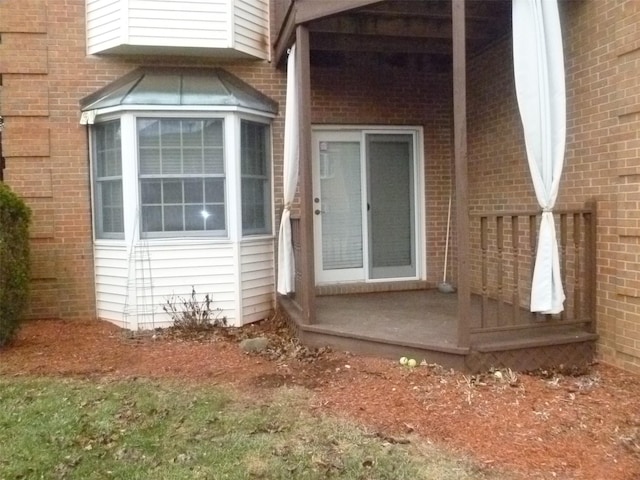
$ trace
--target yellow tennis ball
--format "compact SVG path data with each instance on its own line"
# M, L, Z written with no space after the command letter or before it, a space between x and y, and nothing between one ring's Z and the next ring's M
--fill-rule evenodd
M407 357L401 357L399 361L400 364L404 366L408 364L409 361Z
M407 365L410 367L416 367L417 363L417 362L414 358L408 360Z

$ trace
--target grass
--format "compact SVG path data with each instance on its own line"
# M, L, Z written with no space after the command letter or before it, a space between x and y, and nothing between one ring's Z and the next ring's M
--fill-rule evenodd
M436 479L470 479L489 478L487 474L469 463L438 451L425 443L390 444L354 426L332 419L314 417L308 413L308 392L301 389L280 389L272 399L257 402L239 398L226 390L210 387L187 387L173 383L135 380L119 381L94 381L71 379L0 378L0 479L193 479Z

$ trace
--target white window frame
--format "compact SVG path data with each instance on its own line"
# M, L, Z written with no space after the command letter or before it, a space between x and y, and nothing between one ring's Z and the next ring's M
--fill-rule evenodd
M165 109L143 107L135 110L120 108L110 108L102 112L97 112L94 124L120 119L122 150L122 179L124 214L124 238L101 238L96 234L94 222L94 241L101 244L124 243L129 245L142 241L150 244L165 243L237 242L244 238L248 239L273 238L274 212L273 203L274 197L273 166L273 131L272 120L274 115L234 108L223 107L219 108L188 109L171 107ZM138 118L174 118L213 119L218 118L223 120L226 232L217 236L209 231L183 232L168 232L162 235L145 236L141 231L141 215L139 166L136 123ZM248 233L243 235L241 213L241 128L239 123L243 120L267 125L269 147L268 162L270 203L268 217L270 228L268 232ZM96 192L92 190L92 209L95 216L96 210ZM94 162L92 157L91 164L92 185L94 185Z
M273 212L273 201L274 197L273 186L273 162L272 131L271 124L263 119L240 116L238 119L238 133L239 131L237 152L239 153L238 164L239 168L240 212L240 226L243 237L269 236L273 235L273 227L274 223ZM242 122L248 122L261 125L266 128L266 178L268 197L265 201L265 229L253 229L245 231L243 226L242 211L242 181L244 177L242 173Z
M227 160L228 140L225 135L227 119L225 117L213 116L202 117L186 116L166 116L136 115L135 119L136 141L136 152L137 172L139 195L138 194L139 222L140 236L145 239L156 238L197 237L201 236L208 237L226 237L228 234L228 222L229 212L227 206L228 202L227 193L227 174L228 164ZM165 180L172 177L166 175L148 176L141 174L140 154L140 147L138 144L138 126L140 121L149 120L156 120L160 121L165 119L186 120L220 120L222 125L223 172L220 174L193 176L192 178L202 179L207 178L219 178L223 180L224 190L223 204L224 220L224 229L215 230L150 231L148 232L143 230L142 204L142 196L141 185L145 179L156 178L159 180ZM176 179L184 180L188 176L182 175L175 175Z
M363 246L363 256L365 263L362 270L363 276L355 280L351 277L341 279L339 275L328 280L324 278L316 266L316 285L324 285L344 282L346 283L354 281L368 283L397 282L415 280L426 280L428 267L427 263L426 240L427 236L425 203L426 199L425 187L426 183L425 173L426 155L424 144L424 130L422 126L416 125L385 125L337 124L312 124L312 134L323 132L341 133L350 135L354 138L358 138L362 146L366 141L366 135L371 134L409 134L414 136L414 172L413 185L416 203L414 211L416 242L415 252L416 270L416 276L375 279L370 277L369 266L369 248L367 240ZM362 203L362 217L363 225L367 225L367 200L363 194ZM313 161L314 175L315 182L319 182L320 174L319 161ZM363 169L361 173L361 187L364 192L367 188L366 179L366 173ZM320 249L316 244L315 253L315 259L316 265L321 265ZM322 175L331 175L330 166L324 165ZM318 189L318 185L314 182L314 195ZM365 149L361 149L361 156L365 155ZM317 242L316 234L314 229L314 242Z
M92 159L90 171L92 190L92 205L96 208L92 208L93 218L93 226L96 238L105 239L123 239L125 235L124 218L124 200L123 203L123 232L105 232L103 229L104 224L103 219L102 182L120 179L121 190L124 191L123 179L124 175L122 161L122 139L120 147L120 176L102 177L98 177L98 165L96 157L96 141L95 136L96 132L92 131L89 137L89 142ZM122 135L122 125L118 117L99 122L102 126L112 123L118 123L120 128L120 135Z

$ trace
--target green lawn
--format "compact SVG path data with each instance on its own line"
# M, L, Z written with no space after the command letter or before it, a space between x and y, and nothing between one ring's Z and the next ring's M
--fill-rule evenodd
M0 376L0 479L46 478L93 479L111 478L124 479L327 479L478 479L493 478L467 462L454 458L414 439L408 444L390 444L356 427L334 419L318 418L308 413L308 392L301 389L280 389L273 399L251 401L216 387L188 387L174 383L137 380L126 381L4 378Z

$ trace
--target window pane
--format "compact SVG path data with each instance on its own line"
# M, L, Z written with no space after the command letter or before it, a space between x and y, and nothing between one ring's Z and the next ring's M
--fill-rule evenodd
M144 119L140 119L137 121L138 131L138 145L143 148L149 147L160 148L160 123L158 120Z
M242 177L241 184L242 218L243 234L268 233L270 230L270 220L271 208L270 204L269 161L270 154L268 148L268 126L254 122L242 121L241 126L241 171Z
M203 153L202 148L185 148L182 153L183 155L183 166L185 174L203 174Z
M159 232L163 231L162 216L162 208L159 206L142 206L142 225L143 231L148 232Z
M94 183L95 232L98 238L121 238L124 231L122 181L121 138L119 121L113 121L92 126L92 160L95 174Z
M162 204L162 187L160 181L152 181L146 180L141 183L141 200L143 205L154 204Z
M215 120L207 120L203 122L203 145L209 147L221 147L223 144L223 121L219 119Z
M198 120L183 120L182 125L182 139L184 147L197 147L201 149L203 144L203 122Z
M147 175L160 174L160 148L141 148L139 151L140 175Z
M225 214L224 205L206 205L206 211L210 214L206 220L206 230L224 230L226 222L225 221Z
M182 204L183 200L182 189L182 181L178 180L165 180L162 182L163 190L163 203L168 204Z
M165 119L160 122L161 137L160 140L162 148L179 147L181 146L181 120Z
M225 192L224 191L224 179L220 178L215 178L211 179L205 179L205 201L208 203L224 203Z
M112 180L108 181L101 181L102 199L102 205L106 207L118 206L122 207L122 185L121 181L117 180Z
M180 231L184 230L183 213L183 206L164 206L164 231Z
M182 167L181 148L163 148L161 152L162 162L162 175L178 174L182 174Z
M205 170L204 173L209 174L224 174L224 156L222 147L212 147L210 148L205 148L203 153L204 157Z
M249 178L242 179L242 217L243 231L256 230L263 230L266 226L265 203L265 190L266 186L264 180Z
M266 175L266 126L264 125L243 121L242 126L241 137L242 175Z
M200 206L185 206L185 226L186 230L196 231L200 230L204 230L205 222L205 217L209 217L209 214L201 204Z
M201 205L204 203L203 192L203 181L200 179L189 179L184 181L184 199L185 203L197 203Z

